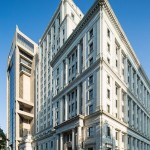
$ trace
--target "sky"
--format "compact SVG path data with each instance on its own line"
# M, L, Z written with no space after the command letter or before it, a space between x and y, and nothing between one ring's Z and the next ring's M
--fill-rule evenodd
M33 40L38 43L39 40L44 32L60 1L61 0L4 0L0 0L0 126L6 133L6 75L7 57L10 49L16 26L16 23L19 27L19 29ZM150 20L150 10L149 8L150 4L150 0L142 0L142 4L140 0L109 0L110 3L117 17L129 40L136 54L148 77L150 78ZM82 11L85 14L90 7L94 2L96 0L73 0Z

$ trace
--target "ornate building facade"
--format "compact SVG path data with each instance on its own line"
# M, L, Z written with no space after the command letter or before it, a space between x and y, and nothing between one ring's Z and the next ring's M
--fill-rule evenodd
M107 0L96 0L85 16L72 0L62 0L44 33L39 43L39 48L36 54L35 61L34 116L34 124L35 134L31 139L32 149L41 150L117 150L150 150L150 144L150 83L148 78L144 72L137 57L111 7ZM23 141L20 145L21 150L28 150Z

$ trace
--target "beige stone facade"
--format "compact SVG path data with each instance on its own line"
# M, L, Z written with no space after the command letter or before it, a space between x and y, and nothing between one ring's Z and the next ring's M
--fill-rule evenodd
M21 138L34 134L34 128L33 124L34 120L34 80L34 75L35 61L34 57L37 51L37 44L36 44L19 30L17 26L11 49L8 57L7 76L7 137L9 141L7 144L8 147L13 150L18 150L19 144L20 143L21 143L23 139ZM31 142L30 145L31 147Z

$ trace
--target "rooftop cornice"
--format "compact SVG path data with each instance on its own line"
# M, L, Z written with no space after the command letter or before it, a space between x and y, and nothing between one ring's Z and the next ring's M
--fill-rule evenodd
M54 14L47 27L43 35L42 36L42 37L39 42L40 45L41 43L44 39L46 35L54 21L59 11L62 4L63 3L65 2L63 1L61 1L58 6ZM70 6L72 6L70 2L71 1L66 1L68 2ZM74 5L76 4L72 1L72 2ZM77 13L79 17L81 16ZM74 11L77 11L74 9L73 7ZM83 15L83 14L81 11L82 15Z
M88 23L89 23L93 15L99 10L101 5L103 5L104 0L97 0L86 14L77 26L73 32L69 37L64 44L60 49L58 52L53 58L51 62L51 66L53 66L62 55L63 53L64 55L64 50L65 52L67 48L73 43L75 38L77 37L80 32L81 34L82 29L84 29L84 26Z
M83 28L84 30L84 27L90 20L94 13L95 14L100 8L100 7L104 10L110 19L115 28L119 35L121 40L124 44L127 49L129 54L132 56L133 60L137 66L140 74L144 77L143 78L149 87L150 87L150 83L149 79L146 74L139 61L133 49L122 28L109 3L108 0L96 0L95 2L90 9L86 14L84 17L75 29L74 31L67 40L54 57L51 62L51 64L52 68L57 61L64 53L71 43L73 43L74 39L78 36L79 32L80 34Z
M116 29L119 34L120 38L125 45L129 53L132 57L134 61L138 68L139 73L142 75L149 87L150 87L150 83L149 79L146 74L138 59L138 58L135 53L127 37L126 36L126 35L121 26L116 16L109 3L108 0L102 0L106 2L102 3L104 4L104 7L103 7L106 12L108 16L111 20Z

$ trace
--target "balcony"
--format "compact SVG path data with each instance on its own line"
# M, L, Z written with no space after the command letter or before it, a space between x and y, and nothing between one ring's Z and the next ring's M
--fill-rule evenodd
M31 73L31 69L29 69L26 67L22 65L20 67L20 72L22 72L26 73L30 75Z
M32 63L29 62L24 59L21 58L20 61L21 64L26 67L30 69L32 68Z
M21 108L17 111L20 116L25 119L32 120L34 116L32 110L28 109L30 110L27 109Z
M20 98L19 97L18 101L21 107L22 106L23 106L28 109L32 109L34 107L34 103L29 101L24 100Z

